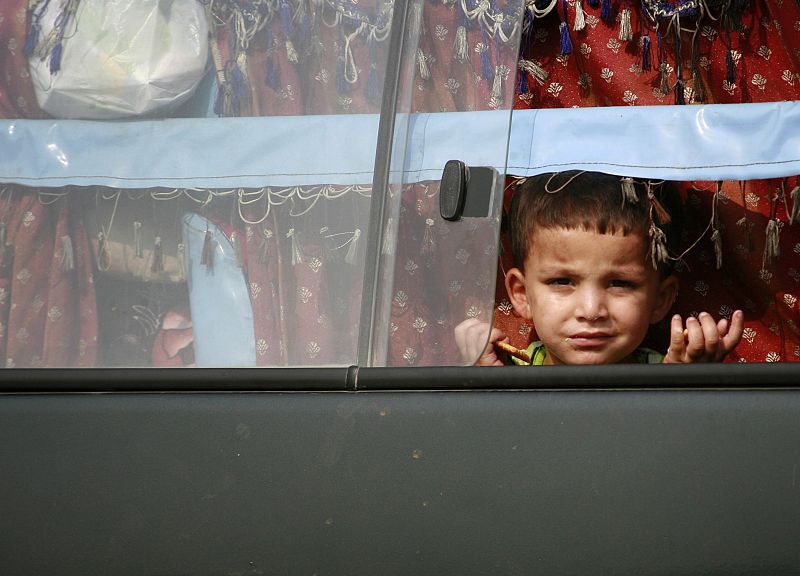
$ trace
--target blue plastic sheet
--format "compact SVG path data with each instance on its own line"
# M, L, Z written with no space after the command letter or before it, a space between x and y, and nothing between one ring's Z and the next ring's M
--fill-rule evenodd
M744 179L778 177L800 174L800 101L735 105L624 107L514 111L508 131L508 111L491 111L415 114L401 120L408 129L403 172L393 176L407 182L439 179L446 160L460 159L472 166L488 166L519 176L566 169L589 169L634 176L684 180ZM0 122L0 182L37 186L101 185L125 188L164 187L199 187L208 188L286 186L318 184L371 184L379 119L377 115L356 115L241 118L208 118L104 123L87 121L12 120Z

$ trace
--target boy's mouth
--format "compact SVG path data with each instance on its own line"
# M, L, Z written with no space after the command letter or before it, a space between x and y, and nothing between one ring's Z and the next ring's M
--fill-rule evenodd
M610 333L591 331L593 332L579 332L565 339L575 346L581 348L591 348L600 347L606 345L611 338Z

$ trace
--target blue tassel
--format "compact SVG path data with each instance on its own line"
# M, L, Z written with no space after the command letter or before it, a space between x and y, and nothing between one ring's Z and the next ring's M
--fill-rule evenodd
M308 10L304 10L301 18L299 22L299 26L300 46L304 47L308 46L312 38L311 23L310 16L309 18Z
M522 70L519 71L517 86L517 94L527 94L529 91L528 73Z
M63 45L60 39L53 48L51 53L49 66L51 75L59 71L61 66L61 62L63 49Z
M567 0L562 0L562 5L563 19L559 26L560 34L560 55L564 56L571 53L573 49L569 33L569 27L567 23L568 17Z
M601 5L601 13L600 15L602 20L606 21L607 23L610 22L611 16L611 4L610 0L602 0Z
M460 20L460 25L464 27L468 31L473 29L473 25L472 21L468 18L466 14L463 10L459 10ZM465 4L466 4L468 10L472 10L475 8L474 3L469 0L466 0Z
M642 62L641 66L642 70L647 71L651 71L651 42L650 37L646 35L642 37Z
M533 38L534 22L534 18L532 10L526 6L523 17L523 24L520 48L520 54L522 54L526 48L530 45Z
M23 48L23 54L27 57L32 56L38 43L39 34L41 30L40 21L51 0L43 0L39 6L32 9L30 7L26 12L26 19L29 24L26 34L25 42Z
M232 111L234 116L240 116L241 102L245 98L247 91L247 81L244 75L237 65L233 65L230 73L232 93L231 103Z
M26 35L25 41L22 52L27 57L32 56L38 42L38 25L32 24L29 28Z
M281 2L280 13L282 30L284 37L288 39L291 34L292 30L292 17L291 8L287 2Z
M214 103L213 111L216 116L220 117L224 117L224 106L225 90L223 86L218 86L216 97Z
M588 5L593 8L597 8L600 4L600 0L588 0Z
M233 88L234 94L238 97L242 97L246 93L247 85L247 81L243 73L237 65L232 66L231 80L231 84Z
M481 76L482 78L490 81L494 79L494 69L491 63L491 59L490 57L488 48L481 52L480 56L481 64Z
M561 22L560 27L560 55L564 56L571 53L573 49L572 44L570 39L568 26L565 22Z
M60 70L63 51L63 42L66 30L71 14L69 3L66 7L62 5L62 10L56 18L53 26L54 30L58 30L57 37L57 41L52 50L50 56L50 62L49 66L51 75Z
M486 48L480 53L481 67L481 77L491 82L494 78L494 67L492 66L491 59L489 52L489 41L485 30L482 35L483 41Z

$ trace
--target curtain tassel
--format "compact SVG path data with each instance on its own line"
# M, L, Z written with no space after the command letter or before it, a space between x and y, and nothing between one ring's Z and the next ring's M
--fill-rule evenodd
M652 67L651 64L651 41L649 35L644 35L641 39L641 67L643 71L650 71Z
M421 254L426 255L430 255L434 253L435 249L435 241L433 228L436 222L431 218L426 218L421 249Z
M466 62L469 60L469 56L466 27L462 25L457 28L453 49L453 56L456 61L461 62Z
M107 245L107 238L103 229L98 234L98 243L97 266L100 271L107 271L110 267L110 258Z
M244 262L241 243L239 233L235 231L231 233L230 240L231 245L233 249L233 254L235 259L235 263L238 268L244 268Z
M720 231L718 229L714 229L711 236L711 240L713 244L714 248L716 269L719 270L722 266L722 240Z
M492 83L492 87L489 102L489 106L494 109L501 107L503 102L503 91L502 82L503 76L499 66L494 69L494 77Z
M779 239L779 229L777 221L774 219L770 219L767 224L766 231L766 239L762 262L762 269L765 269L767 265L775 261L780 256Z
M293 266L294 266L303 262L302 252L299 244L299 240L297 236L295 228L291 228L286 235L287 238L290 238L291 242L291 262Z
M164 271L163 252L161 236L156 236L154 242L151 267L151 272L156 274Z
M382 247L381 251L383 255L391 255L394 253L396 237L396 223L394 218L391 217L387 219L383 237Z
M668 95L671 91L669 80L669 76L668 67L666 61L662 61L659 66L660 70L660 92L665 95Z
M610 0L601 0L601 11L600 16L603 21L608 22L612 19L612 11L611 4Z
M216 250L216 242L211 231L206 229L201 255L201 265L206 266L209 271L213 271L215 248Z
M800 215L800 185L794 187L790 194L790 198L792 199L792 208L790 218L790 225L793 225L798 219L798 215Z
M427 59L423 53L421 48L417 48L417 62L419 70L419 75L422 80L428 80L430 77L430 71L427 63Z
M651 222L649 231L650 243L650 251L651 259L654 269L658 270L659 264L667 262L668 257L668 253L666 245L666 237L664 233L655 223Z
M620 23L620 28L618 36L618 39L622 41L629 41L633 39L633 36L631 24L631 10L627 8L622 10L621 14Z
M282 2L280 10L281 24L282 30L284 37L284 43L287 55L287 60L294 64L298 63L298 55L291 38L292 32L292 23L293 17L291 8L288 2Z
M269 241L273 236L273 232L268 229L264 229L262 233L263 237L260 244L258 252L258 261L263 264L268 261L269 245Z
M345 257L345 261L347 264L354 265L356 262L356 258L358 251L358 241L361 235L361 230L358 228L356 228L353 234L353 236L349 243L348 250Z
M559 26L560 32L560 55L564 56L571 53L573 49L569 34L568 25L562 21Z
M685 105L685 90L684 81L679 78L676 82L674 90L675 92L675 101L676 105Z
M623 203L628 202L632 204L637 204L639 199L636 191L633 178L625 177L621 179L621 189L623 197Z
M61 237L61 251L60 270L65 273L73 271L75 267L74 250L73 244L70 235L65 235Z
M518 68L523 71L528 73L539 85L543 85L549 75L545 69L535 61L520 59L518 62Z
M705 102L706 98L706 93L702 78L697 68L694 66L692 74L692 98L694 102Z
M185 251L185 244L180 242L177 246L177 257L179 272L179 276L181 280L186 279Z
M582 6L582 0L576 0L575 5L575 17L573 25L573 31L577 31L576 32L584 30L585 26L585 13Z
M726 54L726 79L728 83L732 85L736 83L735 66L733 56L733 50L729 49Z
M134 229L134 256L137 258L142 258L143 254L142 227L142 223L139 221L134 221L133 225Z

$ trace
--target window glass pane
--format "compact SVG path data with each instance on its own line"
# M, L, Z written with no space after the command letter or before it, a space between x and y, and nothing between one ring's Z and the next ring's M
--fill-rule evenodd
M383 216L384 241L378 271L379 288L376 297L369 364L396 366L448 365L460 363L452 330L466 316L491 321L497 264L497 244L520 33L522 28L522 4L515 1L468 1L451 3L420 3L412 12L421 12L422 26L414 49L403 54L405 64L411 71L405 78L398 104L398 123L392 167L390 193ZM463 217L447 221L440 215L440 180L447 161L458 160L464 163L468 180Z
M2 53L0 164L4 312L2 336L7 367L138 366L275 366L350 365L355 359L372 180L392 10L392 2L277 0L170 0L38 2L12 0L0 6L0 44L17 48Z

